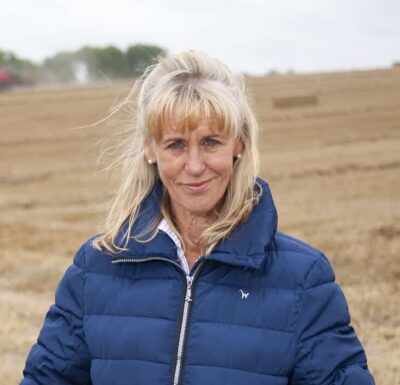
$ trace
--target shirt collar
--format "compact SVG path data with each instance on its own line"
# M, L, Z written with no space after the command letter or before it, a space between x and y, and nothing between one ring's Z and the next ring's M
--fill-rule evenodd
M184 253L180 239L178 237L175 232L174 232L165 218L162 218L158 225L158 229L162 231L168 235L175 244L175 245L177 249L177 254L180 261L180 263L186 274L189 275L190 271L189 267L188 262Z

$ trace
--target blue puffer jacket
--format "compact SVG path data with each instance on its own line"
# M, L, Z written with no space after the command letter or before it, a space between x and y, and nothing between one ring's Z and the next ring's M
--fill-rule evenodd
M129 242L129 251L113 256L94 250L89 240L79 250L72 265L65 274L56 292L56 303L50 308L39 336L28 357L21 385L43 384L144 385L180 384L185 385L334 385L370 385L375 383L368 370L364 351L352 327L345 298L334 280L334 274L326 257L319 251L296 239L276 231L277 216L268 185L260 180L263 190L262 198L247 222L239 227L206 258L200 258L188 278L179 265L175 245L167 235L161 232L149 243ZM137 225L137 231L159 212L159 186L142 204L140 219Z

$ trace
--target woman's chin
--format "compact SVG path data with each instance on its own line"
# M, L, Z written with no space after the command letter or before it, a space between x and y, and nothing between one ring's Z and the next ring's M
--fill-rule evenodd
M190 207L186 208L186 211L190 214L194 216L201 217L207 217L212 216L212 214L214 206L205 206L203 207Z
M178 204L173 206L178 206L189 214L200 217L207 217L211 215L212 215L213 209L215 208L216 204L214 204L208 200L193 199L188 201L186 201L183 205L182 202L177 202Z

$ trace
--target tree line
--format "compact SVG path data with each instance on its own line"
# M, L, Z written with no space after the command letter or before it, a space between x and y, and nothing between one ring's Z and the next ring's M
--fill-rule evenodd
M113 45L102 47L85 46L75 51L60 52L51 57L46 58L40 63L35 63L21 58L9 51L0 50L0 66L11 72L22 83L47 83L51 82L64 83L84 83L96 81L110 80L130 78L135 78L140 76L148 66L154 63L157 57L167 55L166 50L158 46L154 45L137 44L129 46L126 50L122 50Z

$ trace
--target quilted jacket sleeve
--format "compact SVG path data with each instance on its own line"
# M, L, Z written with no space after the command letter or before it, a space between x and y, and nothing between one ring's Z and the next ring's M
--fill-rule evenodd
M350 324L350 317L346 300L339 286L334 282L335 276L329 262L323 254L315 262L307 275L304 287L300 294L300 309L297 327L297 344L296 361L290 385L372 385L376 383L368 370L366 357L363 348Z
M83 304L84 272L82 268L83 262L83 247L74 258L74 264L68 268L59 285L56 292L55 304L51 306L47 314L36 344L34 344L28 356L23 374L24 378L19 385L68 385L73 384L77 385L90 384L90 355L85 342L83 327Z

